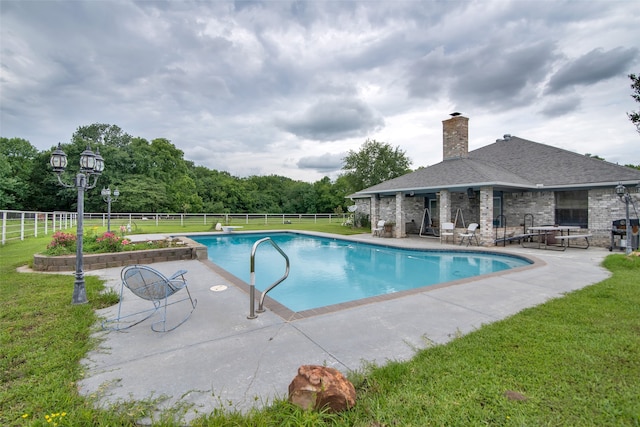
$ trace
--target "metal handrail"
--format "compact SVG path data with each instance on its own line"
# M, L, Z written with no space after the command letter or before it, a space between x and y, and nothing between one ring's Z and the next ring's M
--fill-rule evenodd
M252 248L250 262L250 287L249 291L250 297L250 311L248 319L255 319L256 317L255 312L261 313L265 311L263 305L266 294L287 278L290 270L290 262L288 257L284 251L269 237L266 237L255 242ZM267 241L285 258L286 264L286 269L284 275L261 293L259 300L259 305L257 310L255 310L255 256L258 246Z

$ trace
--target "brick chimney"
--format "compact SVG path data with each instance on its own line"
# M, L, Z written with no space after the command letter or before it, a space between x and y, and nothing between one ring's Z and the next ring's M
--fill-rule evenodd
M468 155L468 118L463 116L459 113L452 113L451 118L443 121L443 160L459 158L466 158Z

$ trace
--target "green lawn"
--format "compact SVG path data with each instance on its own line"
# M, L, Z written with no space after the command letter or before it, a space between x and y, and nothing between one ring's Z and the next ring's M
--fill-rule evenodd
M191 424L197 426L347 425L372 427L441 425L570 426L640 426L640 258L614 254L606 259L605 266L614 273L610 279L481 328L444 345L438 345L419 352L411 361L370 368L349 376L358 391L358 404L350 411L337 415L301 411L284 401L278 401L268 408L243 414L218 412L204 415ZM39 237L8 243L0 248L0 420L0 425L135 426L136 421L152 414L154 401L126 402L112 408L96 409L93 401L76 393L76 383L83 375L79 362L95 344L89 337L96 320L93 309L114 303L113 295L101 296L102 283L91 276L87 276L87 292L90 304L71 306L73 279L69 276L15 272L15 267L30 263L33 253L44 250L51 237ZM294 224L296 229L349 233L361 231L335 225ZM154 416L154 425L181 425L172 418L181 411L179 407ZM144 232L178 232L174 230L137 230ZM525 400L512 400L504 394L519 396Z

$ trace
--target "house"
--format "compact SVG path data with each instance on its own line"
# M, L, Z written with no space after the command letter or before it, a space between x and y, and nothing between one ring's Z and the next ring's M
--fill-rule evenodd
M625 218L625 205L616 194L615 187L619 184L624 185L636 200L640 197L640 171L508 134L491 144L472 151L468 150L468 118L454 112L451 118L443 121L443 160L439 163L359 191L349 196L357 203L359 212L369 212L372 225L380 219L395 222L394 237L405 237L408 232L436 230L442 222L455 222L458 230L472 222L479 223L479 239L483 245L493 245L497 237L496 228L507 235L522 233L530 225L576 225L588 230L593 235L591 245L610 246L612 221Z

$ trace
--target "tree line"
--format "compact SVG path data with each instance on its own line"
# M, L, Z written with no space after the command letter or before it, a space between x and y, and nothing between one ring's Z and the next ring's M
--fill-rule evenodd
M60 145L70 160L65 174L66 182L71 182L80 169L77 160L88 144L105 159L106 167L95 188L87 191L85 202L85 212L103 212L107 207L100 194L102 187L118 188L121 193L116 203L112 203L112 212L241 213L343 213L351 203L346 197L353 192L408 172L409 161L404 152L385 143L367 140L359 152L350 151L346 157L343 172L334 182L327 176L313 183L295 180L279 175L236 177L224 171L212 170L184 159L184 153L167 139L159 138L148 141L143 138L131 136L115 125L95 123L77 128L69 143ZM0 209L43 211L65 210L72 211L76 209L77 193L75 189L60 186L49 164L51 150L39 151L26 139L0 137Z

